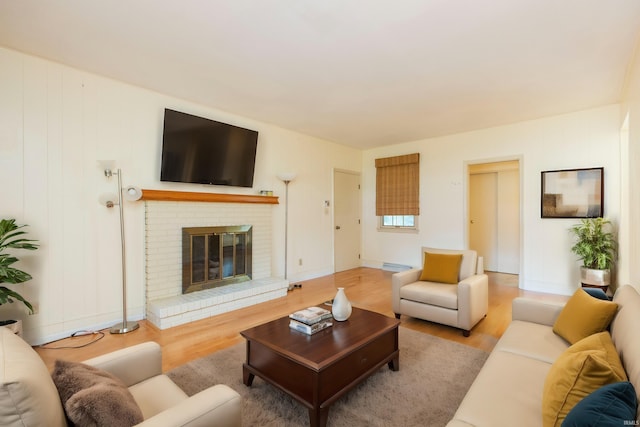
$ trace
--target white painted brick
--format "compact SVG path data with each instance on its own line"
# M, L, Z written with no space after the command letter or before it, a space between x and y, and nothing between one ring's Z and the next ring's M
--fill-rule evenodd
M190 202L164 202L146 201L145 206L145 242L147 318L154 324L162 329L260 302L285 295L288 283L272 283L271 273L272 217L272 206L267 204L206 203ZM182 228L191 227L240 225L249 224L253 226L252 233L253 260L252 273L253 279L261 281L256 290L250 282L241 283L237 292L231 289L224 289L237 285L230 285L192 294L188 299L182 300ZM168 301L177 298L174 304L158 304L164 300ZM203 297L194 295L207 292ZM275 293L272 288L279 289ZM163 313L160 317L158 309Z
M286 295L289 282L281 279L263 279L249 282L245 282L183 295L182 294L167 298L156 300L149 304L147 318L160 329L164 329L197 320L256 304Z

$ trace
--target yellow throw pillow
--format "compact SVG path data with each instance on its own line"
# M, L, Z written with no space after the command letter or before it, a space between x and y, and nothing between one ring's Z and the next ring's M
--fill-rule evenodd
M571 346L561 354L551 367L545 380L542 403L543 427L559 427L567 415L578 402L594 391L605 385L621 381L626 381L627 377L618 354L609 333L607 331L591 335Z
M453 284L458 284L459 280L459 272L462 259L462 254L441 254L425 252L424 255L424 260L422 273L420 279L422 281L426 281Z
M568 301L558 316L553 326L553 332L563 338L571 344L573 344L590 335L606 330L617 311L617 304L613 302L592 297L582 289L578 289Z

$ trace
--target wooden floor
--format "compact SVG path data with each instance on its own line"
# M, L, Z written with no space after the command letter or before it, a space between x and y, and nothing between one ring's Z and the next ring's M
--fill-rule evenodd
M337 287L343 287L352 305L392 316L391 301L391 272L369 268L359 268L303 282L301 287L289 292L287 296L250 307L164 330L160 330L147 321L141 321L139 330L121 335L112 335L105 329L103 338L91 344L85 345L101 335L93 334L68 338L35 348L51 370L56 359L80 361L149 340L158 342L163 348L163 369L166 371L192 360L244 341L239 332L250 327L287 315L296 310L321 303L334 297ZM559 296L522 291L517 288L517 276L493 273L487 273L489 277L489 314L473 329L470 337L464 338L460 330L405 316L401 316L402 326L434 335L488 351L492 350L496 342L511 321L511 300L520 295L535 296L539 298L555 300L564 298Z

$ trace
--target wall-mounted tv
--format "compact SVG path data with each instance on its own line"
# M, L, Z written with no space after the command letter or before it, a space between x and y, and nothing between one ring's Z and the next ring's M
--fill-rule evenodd
M252 187L254 174L258 132L165 108L160 181L178 182L245 187Z

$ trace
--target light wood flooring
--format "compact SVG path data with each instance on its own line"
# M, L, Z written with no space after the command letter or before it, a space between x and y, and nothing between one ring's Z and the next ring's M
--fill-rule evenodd
M358 268L302 282L302 287L289 292L287 296L253 306L161 331L146 320L141 321L139 330L116 336L103 329L104 337L96 342L87 344L101 335L95 334L67 338L35 348L51 370L56 359L80 361L149 340L156 341L163 347L163 369L166 371L192 360L244 341L239 332L250 327L287 315L296 310L321 303L334 297L337 287L343 287L353 306L392 316L391 301L391 272L370 268ZM565 299L559 296L523 291L517 288L517 276L487 272L489 276L489 313L472 331L470 337L465 338L458 329L405 316L401 316L402 326L434 335L488 351L492 350L497 340L509 324L511 317L511 301L519 295L523 295L552 300Z

